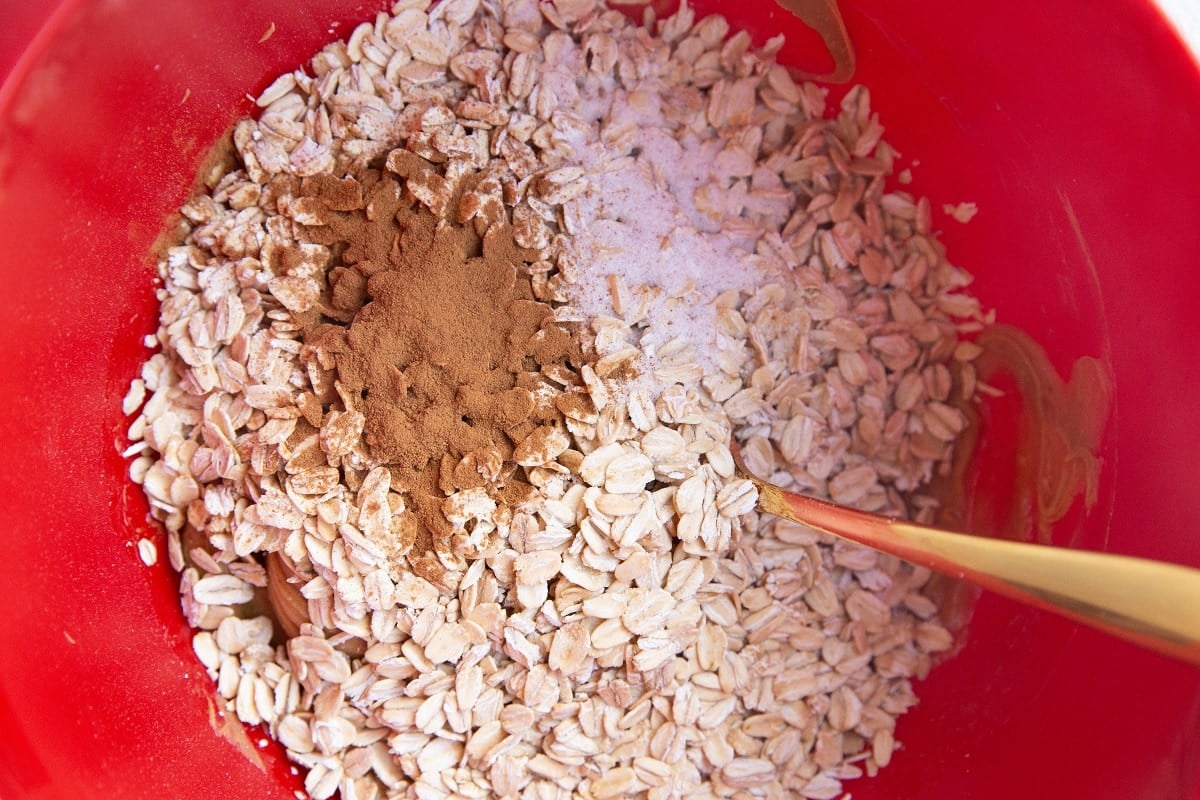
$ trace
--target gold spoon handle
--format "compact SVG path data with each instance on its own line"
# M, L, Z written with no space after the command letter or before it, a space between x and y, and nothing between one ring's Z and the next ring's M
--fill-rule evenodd
M753 479L759 490L759 509L904 559L1042 609L1049 610L1175 658L1200 665L1200 570L1139 558L988 538L946 531L861 512L786 491Z

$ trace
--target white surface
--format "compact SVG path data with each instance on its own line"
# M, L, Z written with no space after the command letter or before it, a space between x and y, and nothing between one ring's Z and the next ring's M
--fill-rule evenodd
M1172 22L1182 38L1188 46L1194 58L1200 63L1200 0L1154 0L1167 18Z

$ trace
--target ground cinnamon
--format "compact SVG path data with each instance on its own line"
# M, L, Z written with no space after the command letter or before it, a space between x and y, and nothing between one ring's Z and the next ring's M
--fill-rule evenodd
M299 197L319 200L325 224L309 228L311 241L329 246L333 254L320 307L305 321L304 342L332 356L342 391L365 417L364 435L372 456L390 466L393 488L403 489L416 518L400 536L411 540L410 567L429 572L433 553L444 552L453 531L441 511L443 499L453 491L484 486L501 504L518 504L533 493L511 460L514 445L532 428L563 419L552 399L557 389L542 376L543 368L581 365L580 340L564 325L554 321L552 307L535 299L527 268L540 254L517 246L504 220L480 230L433 213L405 190L406 182L422 171L436 176L435 167L408 153L387 163L403 164L407 178L383 168L363 168L342 178L324 175L302 181Z

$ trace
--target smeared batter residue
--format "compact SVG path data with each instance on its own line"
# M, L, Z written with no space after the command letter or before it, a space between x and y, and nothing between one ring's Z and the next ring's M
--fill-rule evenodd
M1096 357L1082 357L1073 363L1070 378L1064 381L1050 363L1044 349L1019 328L997 324L984 330L976 342L984 351L975 363L980 380L987 381L995 374L1006 373L1013 377L1022 400L1019 444L1014 500L1006 531L1019 534L1035 527L1038 540L1048 543L1052 526L1065 516L1076 499L1082 494L1085 510L1090 512L1097 500L1102 460L1098 452L1112 406L1113 390L1109 369Z
M246 729L234 714L221 711L211 697L206 697L209 723L213 731L219 736L233 745L253 764L259 769L265 772L266 768L259 753L247 734Z
M779 6L793 14L820 35L834 62L834 68L832 72L823 75L801 72L800 76L805 79L833 83L846 83L852 78L856 67L856 60L853 46L837 4L836 0L776 0Z

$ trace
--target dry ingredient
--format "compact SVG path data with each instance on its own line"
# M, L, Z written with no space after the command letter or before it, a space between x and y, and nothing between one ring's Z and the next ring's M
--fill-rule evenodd
M443 587L446 560L459 563L465 543L454 541L460 533L443 511L444 497L468 490L486 490L490 500L512 508L535 501L536 489L515 473L513 445L539 429L551 433L562 428L562 414L553 402L555 387L548 376L578 369L583 364L581 347L549 305L534 298L528 271L539 252L518 246L500 205L476 227L438 216L402 188L445 180L433 164L407 151L397 150L388 155L385 171L365 167L344 178L304 178L291 207L318 201L307 213L306 241L282 251L281 260L306 260L319 271L302 279L307 293L303 311L293 302L293 319L300 323L301 354L314 393L299 398L302 416L288 438L298 444L310 437L310 458L297 466L323 467L328 457L349 455L361 433L373 461L388 465L381 496L394 486L414 512L381 506L365 533L382 550L395 578L405 570ZM324 426L325 410L339 402L345 411L334 442ZM470 172L459 179L476 186L485 176ZM477 541L485 533L479 526L471 531ZM463 201L448 204L462 215Z
M928 571L754 512L754 487L735 475L728 443L735 437L751 470L775 483L873 510L929 520L937 504L921 490L950 460L977 385L973 348L959 340L986 321L932 234L930 203L887 188L895 157L861 87L826 114L826 92L773 63L781 38L757 50L719 16L696 20L690 8L641 26L591 0L401 2L263 90L260 116L234 128L235 164L183 207L187 235L162 260L160 345L130 391L132 473L165 528L197 654L239 720L264 726L307 771L304 788L315 798L585 797L845 797L843 782L884 768L894 755L896 719L916 701L911 686L953 642L927 593Z

